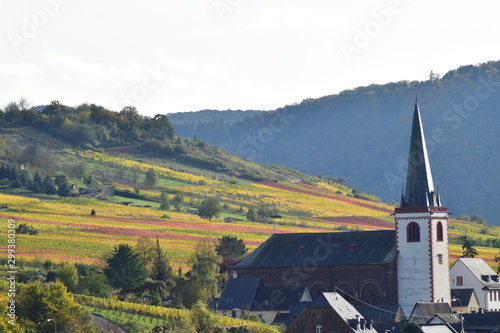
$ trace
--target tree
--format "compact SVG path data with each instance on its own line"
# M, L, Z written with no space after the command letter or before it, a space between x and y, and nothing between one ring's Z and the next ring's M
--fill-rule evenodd
M79 305L68 292L63 283L59 282L48 284L44 284L40 282L35 282L26 286L20 290L16 297L16 314L24 325L32 328L37 332L54 332L54 322L46 322L46 319L50 318L54 320L57 326L58 332L96 332L89 312Z
M167 194L163 193L160 195L160 199L161 201L159 209L162 210L168 210L170 207L168 200Z
M73 292L73 293L77 291L78 287L79 281L78 271L75 265L68 263L64 263L58 270L58 278L68 289L68 291Z
M467 258L473 258L478 254L476 248L475 250L473 240L465 235L461 237L463 253L462 257Z
M146 174L144 181L144 187L148 189L150 189L157 185L159 179L158 175L154 169L155 168L149 168Z
M486 221L486 220L483 216L475 214L470 217L470 221L480 224L484 224L483 225L487 224Z
M138 255L139 259L143 262L146 267L152 262L155 256L155 244L152 239L151 239L147 237L142 237L138 239L134 248L135 253Z
M143 284L147 277L147 272L144 263L130 245L126 244L120 244L115 247L110 257L106 260L107 266L104 271L112 287L123 290L122 291L124 299L127 291L138 287Z
M182 194L176 194L173 199L173 203L175 208L175 210L179 212L181 209L181 204L183 203L184 199L184 195Z
M212 218L213 218L218 216L221 210L220 203L219 205L219 200L216 198L208 198L204 200L203 200L199 209L199 215L201 218L208 219L210 222Z
M57 192L58 195L62 197L70 196L71 194L71 189L68 183L64 182L65 183L61 183L61 185L59 185Z
M423 333L423 331L417 323L413 322L407 322L402 328L400 332L403 333Z
M247 213L247 220L255 222L258 221L258 216L254 209L250 208Z
M153 261L152 272L151 278L154 280L163 281L171 280L172 276L172 269L169 263L169 261L164 251L161 247L159 242L159 238L157 236L156 241L155 252Z
M43 188L44 193L49 196L57 194L57 189L55 184L51 177L47 175L44 181Z
M224 236L221 238L219 238L219 242L216 246L216 251L219 256L223 257L227 257L237 259L241 258L248 250L245 244L242 239L239 239L235 237L228 236Z
M205 301L205 302L214 297L218 290L217 280L218 276L219 268L222 259L215 251L214 247L208 243L200 243L190 260L192 267L191 271L193 286L193 290L197 295L198 299Z
M103 298L108 298L111 294L111 290L109 282L105 274L90 270L87 275L80 277L79 292L83 294Z
M213 332L213 329L219 324L220 320L215 314L207 309L206 305L201 302L195 304L190 313L190 319L196 330L196 332L202 333L206 333Z

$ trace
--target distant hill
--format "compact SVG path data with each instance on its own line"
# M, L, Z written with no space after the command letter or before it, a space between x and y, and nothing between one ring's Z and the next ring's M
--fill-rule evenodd
M188 124L198 124L202 123L204 124L216 122L218 123L231 124L246 119L250 119L257 115L260 115L266 111L252 110L228 110L224 111L212 110L200 110L202 111L183 112L168 114L169 119L171 123L175 125Z
M134 107L127 107L119 113L94 104L83 104L76 107L69 107L55 100L48 106L30 108L22 102L10 102L0 113L0 144L0 164L11 165L30 165L36 168L42 163L34 160L45 160L42 169L58 169L49 159L33 156L21 152L27 148L34 145L33 151L55 151L65 148L79 148L122 155L126 154L138 158L156 158L159 163L169 163L179 169L191 171L227 179L232 177L249 181L306 181L310 178L302 173L278 165L261 165L257 163L249 162L229 153L221 148L210 145L198 139L185 139L175 135L174 129L167 116L163 115L148 117L140 115Z
M175 124L176 132L185 137L197 137L212 144L220 146L245 158L263 163L280 164L313 175L321 175L336 178L341 177L357 189L380 196L385 201L399 201L406 171L411 119L417 87L434 180L445 203L453 213L482 214L490 224L500 224L500 206L495 202L500 195L500 141L498 130L500 126L500 60L483 64L463 66L447 73L440 78L435 76L426 81L403 81L357 88L321 98L304 100L299 104L291 105L232 124L221 123L193 124Z

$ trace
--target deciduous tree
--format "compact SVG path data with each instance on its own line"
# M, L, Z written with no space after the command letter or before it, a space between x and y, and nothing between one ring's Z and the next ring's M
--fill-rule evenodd
M212 218L213 218L218 216L221 210L220 204L218 199L216 198L208 198L204 200L203 200L200 207L199 208L199 215L201 218L208 219L210 222Z

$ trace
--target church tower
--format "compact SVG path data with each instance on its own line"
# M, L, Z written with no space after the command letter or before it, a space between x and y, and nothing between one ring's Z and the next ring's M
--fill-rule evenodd
M398 279L398 300L404 311L408 317L416 302L444 302L451 303L448 260L448 235L447 231L448 209L442 206L440 197L434 187L418 104L415 100L415 105L410 142L406 188L402 195L400 207L395 209L396 235L396 241L398 253L397 263Z

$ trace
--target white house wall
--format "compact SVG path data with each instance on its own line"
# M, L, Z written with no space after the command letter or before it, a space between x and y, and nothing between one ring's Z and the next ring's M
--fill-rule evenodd
M490 291L483 289L484 285L469 269L464 263L459 260L457 260L450 270L450 280L451 288L456 289L474 289L479 303L479 306L487 311L500 311L500 291L493 291L490 297ZM457 276L462 277L462 286L457 286ZM491 296L492 300L489 300Z

